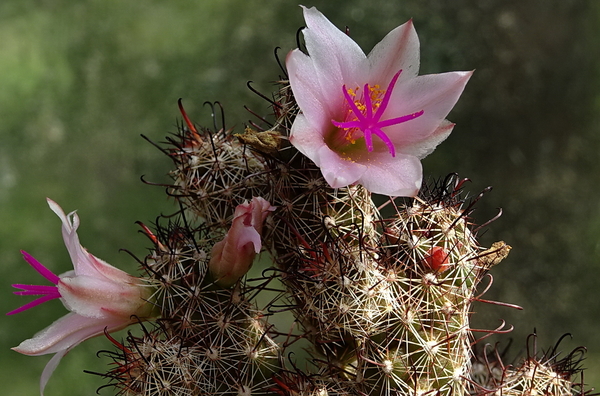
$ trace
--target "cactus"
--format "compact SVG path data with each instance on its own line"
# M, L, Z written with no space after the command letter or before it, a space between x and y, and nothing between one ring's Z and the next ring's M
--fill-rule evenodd
M402 198L376 197L361 183L332 188L319 166L290 143L290 130L300 111L286 75L278 81L271 103L273 115L270 123L253 123L239 135L223 126L212 128L195 126L179 101L183 120L176 134L158 147L174 162L167 194L175 199L181 210L151 227L139 223L152 245L150 253L138 262L145 274L141 279L154 293L149 300L161 314L153 323L140 323L140 335L130 332L123 342L105 333L116 350L104 353L111 359L111 369L103 375L121 396L172 396L273 394L282 396L385 395L582 395L590 393L573 378L580 370L577 351L558 361L554 349L540 357L534 352L515 367L504 364L498 353L478 352L472 347L478 341L470 325L471 303L481 298L477 288L491 269L509 255L510 246L500 240L488 248L481 246L471 213L481 194L470 199L465 190L466 181L455 174L422 185L418 196ZM226 260L214 260L216 250L223 251L226 239L233 247L231 260L246 263L224 283ZM401 73L397 71L385 97L379 86L365 84L384 109ZM402 117L382 121L369 108L368 115L377 121L374 130L409 120ZM265 254L251 277L242 277L261 247ZM344 86L343 92L355 113L360 109L353 101L357 94ZM258 218L249 202L259 198L265 203ZM354 121L336 122L351 130ZM436 133L445 133L449 125L444 123ZM293 314L282 321L278 311ZM411 113L410 121L427 113Z
M476 299L476 288L489 270L507 256L511 246L499 241L486 250L477 242L477 228L469 217L478 196L469 200L463 190L466 180L452 174L445 179L424 185L419 196L408 199L390 199L377 206L368 191L360 186L330 189L316 166L287 143L285 121L294 115L285 114L269 131L247 130L244 136L196 127L188 121L164 149L175 162L169 194L181 202L180 223L153 231L143 226L155 249L142 261L148 280L157 289L154 301L163 310L157 324L142 337L128 336L126 346L115 342L119 350L112 358L118 365L108 375L123 395L181 394L242 395L265 393L288 395L412 395L423 394L456 395L477 394L491 383L474 386L472 362L474 337L469 325L470 303ZM224 237L236 206L253 196L265 197L277 208L266 223L263 241L276 267L257 280L237 282L233 288L220 288L208 271L211 248ZM536 360L531 359L520 368L503 371L504 375L494 376L495 388L512 395L529 386L522 382L548 376L546 371L527 370ZM278 329L267 320L272 311L285 309L294 313L295 325ZM287 358L294 345L290 338L308 343L309 356L303 364ZM284 287L279 296L260 307L257 297L272 282ZM257 143L255 137L267 132L277 145ZM284 81L279 93L289 100Z
M586 391L583 379L583 371L582 362L584 358L585 348L581 347L575 349L562 358L557 350L560 343L566 335L559 340L554 347L547 350L540 355L537 350L537 336L534 332L527 338L527 356L514 365L507 365L503 363L501 355L496 349L490 350L489 345L476 350L471 377L474 387L473 394L480 395L495 394L500 393L504 395L554 395L558 396L575 395L592 395L591 391ZM580 374L580 381L576 379Z
M287 81L282 79L271 103L276 119L269 128L247 127L243 134L194 126L180 104L185 122L162 149L174 162L168 193L181 205L180 222L154 232L143 226L155 249L142 261L149 282L156 287L155 301L162 311L161 318L143 337L128 337L113 356L117 366L108 375L122 395L231 395L276 394L288 396L363 395L480 395L493 393L511 395L549 394L556 395L587 394L549 358L529 357L517 368L478 362L471 345L476 341L469 323L471 303L478 298L476 289L489 270L507 256L511 247L500 240L487 249L477 242L477 228L469 217L479 196L469 199L464 190L466 180L455 175L424 185L416 198L391 199L376 205L370 192L360 185L331 189L317 166L288 143L289 127L297 112ZM236 206L259 195L277 208L264 225L263 243L274 266L257 279L238 281L233 288L221 288L208 270L211 248L226 235ZM277 329L268 319L274 311L292 311L295 323ZM296 340L307 344L308 356L302 361L288 358ZM257 296L271 285L280 293L260 307Z
M477 243L477 228L469 217L479 196L469 199L463 190L467 180L452 174L444 179L424 185L416 198L390 199L377 206L368 191L360 186L331 189L311 161L297 154L287 142L283 123L267 131L247 130L245 138L219 130L199 129L189 123L164 148L175 164L169 193L181 203L180 221L153 231L141 225L155 248L142 262L147 281L157 289L153 299L161 310L161 319L140 337L128 336L125 346L111 339L119 350L111 356L117 366L107 375L122 395L247 395L264 393L287 395L449 395L488 394L492 389L507 394L524 394L535 385L542 394L570 394L577 386L548 359L527 358L520 367L495 369L490 361L484 370L471 349L475 338L469 326L470 305L476 298L476 288L489 270L507 256L511 247L499 241L486 250ZM224 237L236 206L252 196L266 197L277 209L266 223L263 241L276 267L259 279L238 281L233 288L221 288L211 276L208 267L212 246ZM274 310L291 310L295 319L292 336L289 327L278 329L267 320ZM287 358L295 350L290 339L307 341L310 354L304 364ZM280 283L284 289L279 296L260 307L256 297L270 285ZM266 132L281 145L275 152L247 139ZM481 371L488 373L485 381L477 378Z

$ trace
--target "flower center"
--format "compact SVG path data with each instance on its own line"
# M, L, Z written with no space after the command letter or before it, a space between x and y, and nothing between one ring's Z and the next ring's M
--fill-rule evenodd
M368 83L364 85L361 97L359 99L357 92L359 88L355 90L349 89L344 84L343 89L343 94L349 107L345 122L339 122L334 120L330 121L343 132L347 141L353 145L360 136L364 137L367 148L369 152L373 151L372 135L379 137L388 148L391 155L395 158L395 147L391 140L382 129L383 128L409 121L422 115L425 112L422 110L418 112L403 116L385 120L380 120L389 103L391 95L402 70L399 70L394 76L385 90L381 90L379 85L374 85L372 88Z

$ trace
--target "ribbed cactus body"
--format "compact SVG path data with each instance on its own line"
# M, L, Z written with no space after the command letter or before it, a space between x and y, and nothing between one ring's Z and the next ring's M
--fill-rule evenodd
M225 230L236 206L264 192L264 181L259 183L259 191L253 188L254 183L261 179L261 172L264 172L264 166L261 161L250 149L231 134L222 131L212 132L206 131L202 136L183 128L177 140L172 140L172 145L168 151L176 166L170 173L174 183L169 189L169 193L177 198L189 210L187 214L195 216L208 226L215 226L221 230Z
M294 245L275 244L276 250L283 253L284 281L293 300L297 319L302 323L318 354L315 364L323 380L336 383L359 394L415 393L464 394L469 371L470 355L469 309L477 283L489 268L489 263L479 259L483 249L479 247L469 226L468 219L458 203L448 200L429 201L418 198L398 207L394 218L382 220L368 192L358 186L307 199L321 204L310 206L321 208L312 216L323 219L317 228L324 234L317 239L305 239L299 232ZM433 258L430 253L439 247L443 253ZM290 218L281 226L294 226L295 219Z

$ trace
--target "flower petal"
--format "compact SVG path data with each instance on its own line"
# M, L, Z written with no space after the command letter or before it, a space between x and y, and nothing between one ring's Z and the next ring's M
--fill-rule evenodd
M388 153L380 152L377 156L371 155L369 163L366 171L359 181L369 192L393 196L398 196L411 197L416 196L421 186L422 178L422 167L420 161L414 156L403 154L397 154L392 160Z
M427 138L415 143L401 147L401 153L408 154L414 156L420 159L424 158L432 152L433 152L435 148L449 136L452 131L455 124L445 120L443 120L439 127Z
M294 93L294 97L300 108L304 114L308 115L314 128L324 125L332 118L332 112L337 111L336 102L341 102L342 98L336 99L332 97L333 103L330 103L329 95L321 89L320 82L317 76L318 74L310 57L297 49L289 53L286 59L286 66L289 77L290 84Z
M60 362L63 357L69 352L70 348L62 351L57 352L49 361L46 365L42 373L40 380L40 396L44 396L44 390L50 378Z
M138 311L146 302L144 292L148 290L142 285L133 283L117 282L101 277L82 276L60 278L58 289L62 297L65 307L71 311L89 318L110 318L116 316L128 320L131 315L142 315Z
M83 317L74 313L69 313L56 321L33 337L22 342L19 346L12 348L15 351L26 355L35 356L47 354L56 353L47 364L43 371L40 382L40 392L42 396L47 383L63 356L71 349L80 343L95 336L103 334L105 327L109 333L118 330L130 324L131 320L124 323L122 320L92 319Z
M337 28L314 7L309 9L303 6L304 15L307 26L303 31L308 55L297 49L290 52L287 57L286 64L290 82L297 102L302 112L306 114L314 126L324 125L334 118L339 118L341 107L345 99L340 95L341 87L345 82L355 83L360 80L365 80L368 70L360 67L366 60L365 54L351 38Z
M309 125L308 118L303 113L297 115L291 128L290 141L298 150L312 160L318 166L320 166L320 161L317 155L322 146L326 145L322 131L325 126L315 126L311 123ZM327 123L331 122L328 118Z
M367 166L358 162L343 159L339 154L332 151L328 146L324 145L320 149L317 154L319 161L318 165L321 169L324 178L332 188L339 188L347 186L356 182L364 175L367 170Z
M302 7L307 27L303 32L306 46L309 55L319 73L318 77L324 92L332 92L339 93L339 88L345 83L358 83L354 78L368 75L361 69L366 56L358 44L334 25L320 12L314 7L310 8Z
M417 77L419 65L419 41L411 20L391 31L365 58L357 44L338 29L314 8L303 8L307 27L303 32L308 55L299 50L291 51L286 62L291 88L301 111L291 127L290 142L318 166L327 182L334 188L360 183L372 192L393 195L415 196L421 186L422 168L418 160L431 152L452 130L452 125L444 119L459 98L472 72L457 72Z
M382 118L384 120L400 115L409 114L422 110L425 112L419 117L409 122L396 125L383 129L390 138L399 152L403 146L418 142L427 138L434 133L456 103L472 73L473 72L451 72L439 74L419 76L396 86L389 104Z
M126 280L130 277L127 273L112 266L104 261L89 253L80 243L77 232L80 222L79 218L76 212L72 212L67 215L59 205L51 199L47 198L48 205L51 209L62 221L62 231L64 242L70 255L76 275L81 275L96 276L100 275L116 281L121 281Z
M342 159L339 154L331 150L327 145L321 132L308 123L307 117L303 114L298 114L292 126L290 140L297 149L309 158L320 168L325 179L331 187L335 188L344 187L357 181L364 173L366 169L363 164Z
M385 36L373 49L368 56L368 63L367 67L370 68L370 76L377 80L369 81L372 83L376 82L382 86L387 86L392 78L398 71L403 70L399 79L401 81L412 78L418 74L420 59L419 46L420 48L419 40L411 20L394 29Z
M261 197L254 197L250 203L241 204L236 207L232 224L224 239L216 243L211 251L211 258L209 262L209 270L219 285L228 287L234 284L247 273L251 266L256 254L260 252L261 246L261 235L263 224L269 213L276 209L270 203Z
M105 327L107 327L109 332L126 326L131 323L131 320L124 322L122 318L99 319L87 318L75 313L69 313L56 321L46 328L36 334L33 338L24 341L18 346L11 349L26 355L35 356L59 352L71 348L88 339L103 333Z
M76 231L79 225L79 218L75 212L72 212L67 216L61 207L51 199L47 198L48 205L55 214L61 219L62 225L62 235L66 246L77 273L85 273L87 268L77 268L79 263L83 263L87 261L88 254L82 247L79 242L79 239Z

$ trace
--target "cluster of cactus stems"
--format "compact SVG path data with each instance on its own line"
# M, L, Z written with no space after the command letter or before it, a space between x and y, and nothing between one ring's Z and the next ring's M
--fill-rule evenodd
M581 349L559 360L554 350L541 356L534 351L518 365L505 365L496 351L475 352L476 339L469 323L472 301L482 301L478 288L490 269L508 255L510 247L499 241L487 249L479 245L470 214L479 196L469 199L463 189L466 180L455 175L424 185L418 197L398 199L378 197L378 205L361 185L333 189L324 181L318 168L288 143L287 136L297 108L284 77L271 102L275 120L263 128L253 122L241 135L227 129L195 127L179 103L184 119L177 133L160 147L173 161L172 184L167 186L168 195L175 198L181 211L157 224L154 229L141 225L154 246L146 258L141 261L146 281L157 290L151 300L162 312L156 321L141 324L140 336L132 332L121 342L107 334L116 349L108 354L112 359L108 386L114 386L120 395L158 396L237 395L325 396L332 395L590 395L577 380L580 371ZM230 287L222 287L209 270L212 247L226 236L237 206L256 197L263 197L276 208L267 218L262 237L264 254L254 267L255 278L242 278Z
M583 382L580 349L559 360L555 349L541 355L533 351L518 364L504 364L499 353L482 346L470 325L471 303L481 300L481 285L491 268L507 256L511 247L500 241L487 248L480 246L470 215L479 196L471 198L463 191L466 180L454 175L424 185L418 197L397 199L377 196L378 204L360 184L334 190L325 182L319 169L288 142L289 129L298 110L284 75L270 101L274 114L252 123L241 134L221 127L207 128L194 125L180 105L183 121L175 134L158 147L173 160L172 183L166 187L167 194L175 199L181 210L151 227L140 224L153 245L150 254L139 260L145 273L143 279L157 290L151 299L161 313L154 322L143 322L122 341L107 335L116 348L106 353L111 359L110 371L104 374L120 396L266 395L299 396L372 395L587 395ZM237 206L260 196L276 208L267 217L262 234L263 254L249 275L229 286L222 286L209 270L212 248L227 235ZM505 329L495 329L484 334L501 333Z

